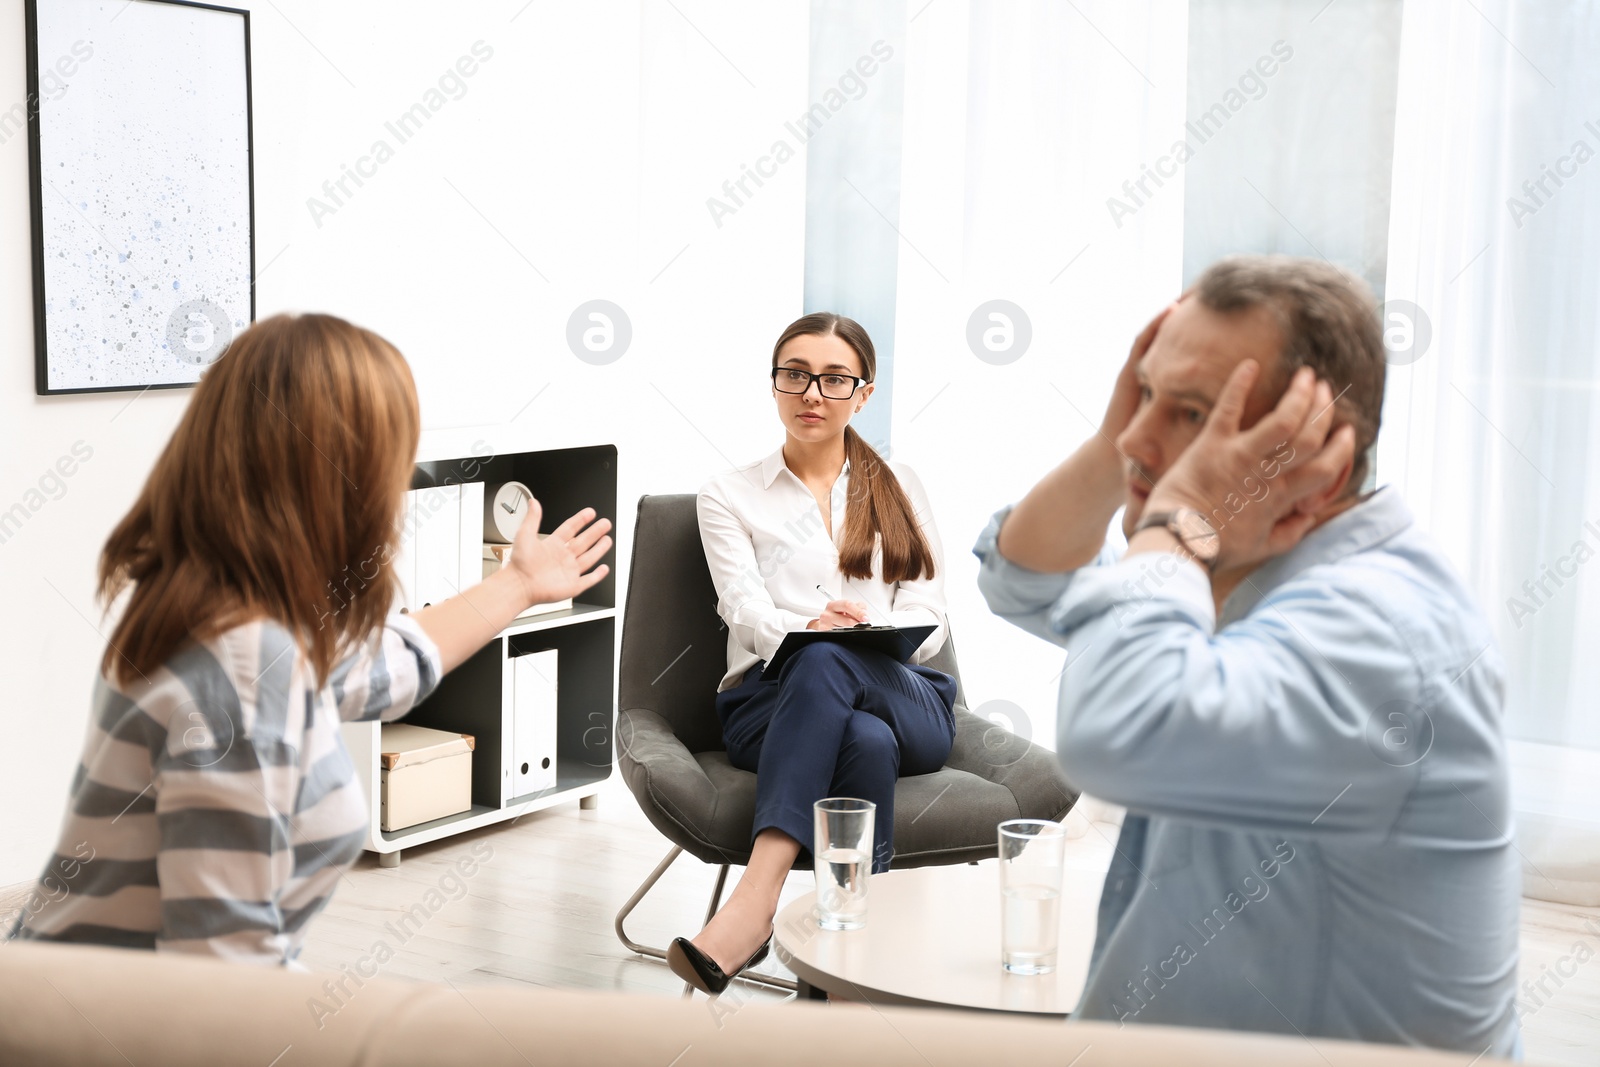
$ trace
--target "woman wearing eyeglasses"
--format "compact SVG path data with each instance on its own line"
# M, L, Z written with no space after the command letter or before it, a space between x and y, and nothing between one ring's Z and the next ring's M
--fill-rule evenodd
M921 664L938 653L947 635L940 543L923 486L907 466L887 463L848 423L872 397L876 365L873 344L859 323L833 313L803 316L785 329L774 346L771 387L786 439L768 458L712 478L698 493L699 526L722 617L728 629L728 669L715 699L730 762L757 775L757 797L750 862L730 898L695 939L675 938L667 955L675 973L707 993L719 994L735 974L765 958L783 879L812 840L813 802L828 796L858 797L876 803L873 872L885 871L892 856L895 779L935 771L953 746L955 679ZM819 641L785 662L776 680L762 680L762 670L789 631L853 626L860 623L936 627L906 665L885 654Z

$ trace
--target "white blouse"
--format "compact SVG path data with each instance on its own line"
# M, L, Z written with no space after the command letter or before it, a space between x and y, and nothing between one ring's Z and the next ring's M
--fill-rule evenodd
M909 500L938 567L935 576L889 584L882 581L882 544L874 548L871 580L846 579L839 569L839 547L843 538L850 466L847 460L830 493L830 538L815 496L785 464L781 447L764 459L713 477L699 490L697 506L702 543L718 598L718 612L728 629L727 672L718 691L736 686L750 667L772 658L787 631L802 630L834 599L858 600L868 606L870 623L903 626L935 624L936 629L911 658L914 663L924 663L942 648L947 631L943 552L926 493L915 472L900 462L888 463Z

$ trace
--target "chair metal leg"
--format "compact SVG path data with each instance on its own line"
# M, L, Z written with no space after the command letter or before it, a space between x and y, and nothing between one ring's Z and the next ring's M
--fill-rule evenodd
M664 950L640 944L632 940L625 932L624 924L627 917L643 898L654 886L683 851L682 847L674 846L623 906L616 917L614 927L619 939L627 948L636 953L664 960L667 956Z
M630 950L638 954L663 960L667 959L665 949L644 945L632 940L625 931L625 921L634 909L656 884L683 851L682 847L674 846L626 902L616 916L614 928L620 941ZM736 979L790 992L797 991L796 981L754 972L745 972ZM719 908L730 865L721 865L706 914L707 924ZM686 991L692 991L692 987L686 986Z

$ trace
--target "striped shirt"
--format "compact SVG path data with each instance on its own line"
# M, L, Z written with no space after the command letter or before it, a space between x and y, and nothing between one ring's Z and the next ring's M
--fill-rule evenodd
M340 730L340 721L391 720L403 715L434 689L442 673L438 648L413 619L397 614L362 647L338 665L322 688L286 628L270 620L245 623L201 644L191 643L125 693L104 677L97 682L87 736L56 851L10 933L14 938L177 951L270 965L294 964L310 920L326 903L338 879L363 848L369 823L367 805Z

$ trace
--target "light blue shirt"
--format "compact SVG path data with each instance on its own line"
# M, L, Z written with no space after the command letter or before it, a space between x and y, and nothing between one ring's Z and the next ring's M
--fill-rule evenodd
M1109 548L1092 565L1064 574L1040 574L1004 560L995 543L1009 507L996 514L976 543L982 592L995 613L1070 651L1060 690L1057 753L1074 786L1130 809L1103 889L1096 944L1077 1017L1277 1032L1438 1047L1494 1056L1521 1054L1515 1002L1521 876L1512 836L1507 759L1501 729L1503 667L1486 620L1436 545L1419 531L1395 490L1383 489L1313 530L1295 549L1262 565L1228 598L1218 621L1208 577L1199 566L1168 553L1145 553L1120 562Z

